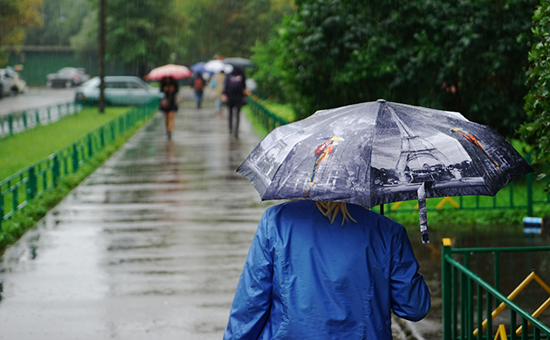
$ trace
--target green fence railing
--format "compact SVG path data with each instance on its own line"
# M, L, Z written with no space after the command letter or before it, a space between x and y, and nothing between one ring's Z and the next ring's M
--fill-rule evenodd
M269 110L258 101L252 96L248 96L248 102L253 115L268 132L274 129L279 126L284 125L289 123L289 121L285 119L280 117Z
M97 128L66 147L54 153L48 158L31 165L21 170L0 182L0 233L3 222L12 217L17 211L22 209L36 197L46 191L59 185L61 179L70 174L75 172L99 151L115 141L117 137L136 125L140 121L150 117L157 112L158 104L158 99L151 99L143 104L132 108L126 113Z
M15 112L0 116L0 139L8 137L28 130L41 125L46 125L60 120L68 116L71 116L77 114L82 110L82 105L74 101L64 103Z
M451 248L451 239L444 239L442 253L442 272L443 340L491 339L495 339L495 332L500 328L494 320L500 312L506 308L509 314L509 318L505 325L500 317L500 323L508 330L506 335L507 339L550 339L550 328L528 313L516 303L511 301L517 292L519 287L514 290L514 294L507 296L503 295L500 290L501 274L501 263L500 258L502 253L524 253L543 252L550 253L550 247L512 247L490 248L463 248L455 249ZM472 272L470 266L470 255L483 254L493 255L493 285ZM463 256L462 263L452 257L459 254ZM550 289L544 282L540 282L546 290ZM484 268L485 275L489 271ZM547 299L546 305L545 309L549 304ZM514 273L515 278L519 273Z
M527 212L527 216L533 216L533 206L537 204L550 204L550 192L546 192L544 188L550 186L550 176L546 176L545 182L534 183L532 172L520 181L525 181L525 186L522 186L521 192L514 188L514 181L499 192L495 197L479 196L433 198L428 200L427 209L429 211L451 209L474 210L515 209L525 209ZM289 121L276 115L264 106L253 96L249 96L248 101L253 116L268 132L279 126L290 123ZM409 212L418 210L416 201L410 201L408 202L399 202L387 204L383 212L387 215L397 212ZM550 164L544 165L546 173L549 173ZM530 155L526 154L526 159L530 164Z

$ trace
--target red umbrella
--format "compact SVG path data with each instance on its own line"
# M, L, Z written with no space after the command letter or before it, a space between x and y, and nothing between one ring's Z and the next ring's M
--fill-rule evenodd
M145 76L145 79L150 80L160 80L164 77L171 76L176 79L181 79L191 77L193 73L190 69L184 66L172 64L168 64L163 66L153 69L150 73Z

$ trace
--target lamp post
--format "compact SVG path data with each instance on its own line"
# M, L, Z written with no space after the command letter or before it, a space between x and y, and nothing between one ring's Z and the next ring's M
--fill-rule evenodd
M98 45L99 43L98 52L98 60L100 83L99 110L100 113L104 113L105 107L105 95L104 97L105 84L104 80L105 74L105 55L106 51L105 42L105 0L99 0L99 38Z

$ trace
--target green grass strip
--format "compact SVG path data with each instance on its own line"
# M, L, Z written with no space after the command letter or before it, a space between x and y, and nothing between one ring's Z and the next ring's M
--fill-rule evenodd
M2 230L0 233L0 256L5 251L6 247L17 241L23 234L36 225L36 223L46 215L48 211L54 207L64 198L80 183L100 166L117 150L144 124L151 118L148 118L136 123L136 125L121 135L113 142L97 153L83 164L76 173L68 175L61 180L59 185L55 188L47 191L35 198L22 210L18 211L8 220L2 223ZM62 146L57 148L57 150L73 142L79 137L75 137L69 142Z
M0 180L4 179L24 168L48 157L53 153L72 143L76 140L104 124L125 113L130 109L127 107L107 107L104 114L100 114L95 107L84 108L84 109L76 115L65 118L55 123L37 127L33 129L17 134L10 138L4 140L0 140Z

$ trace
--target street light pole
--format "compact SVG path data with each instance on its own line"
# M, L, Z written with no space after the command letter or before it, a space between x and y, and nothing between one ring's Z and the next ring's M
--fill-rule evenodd
M106 31L105 26L105 0L99 0L99 37L98 60L100 83L99 110L100 113L104 113L105 107L105 95L104 97L105 85L104 79L105 75L105 56L106 52L105 35Z

